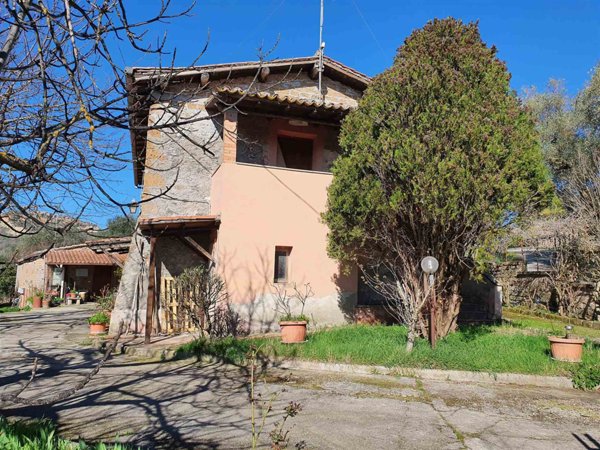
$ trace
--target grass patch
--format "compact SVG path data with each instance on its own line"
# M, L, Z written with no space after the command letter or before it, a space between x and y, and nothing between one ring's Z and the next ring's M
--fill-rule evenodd
M427 341L423 339L417 341L412 353L406 353L404 349L406 341L406 329L401 326L372 326L352 325L312 333L305 344L294 346L282 344L276 339L258 339L270 355L320 361L401 367L462 370L496 373L505 372L546 375L571 375L571 364L551 360L550 347L546 336L541 334L507 333L504 326L480 326L464 328L438 341L436 348L431 350ZM588 344L585 357L600 364L600 350L592 344Z
M10 422L4 417L0 415L0 449L5 450L110 450L127 450L133 448L120 444L109 445L104 443L90 444L81 441L77 442L63 439L57 436L56 431L56 426L49 420L24 421Z
M3 306L1 307L0 308L0 313L10 313L17 312L28 311L31 309L28 305L24 308L20 308L16 306Z
M517 327L545 332L550 335L554 335L561 336L565 334L565 322L557 319L542 318L512 311L504 311L503 316L511 321L512 324ZM595 339L600 338L600 329L596 329L578 325L573 325L573 330L571 334L587 338Z
M250 351L253 340L242 339L242 340L231 337L214 340L199 339L186 343L176 349L174 356L175 359L180 359L194 357L200 359L203 357L215 357L227 363L238 365L244 364L246 355Z
M572 377L578 387L592 389L596 384L600 369L600 345L589 341L585 345L583 363L573 364L556 361L550 357L550 347L547 337L554 330L545 328L530 328L526 334L520 326L510 324L495 326L475 326L463 328L438 341L436 348L432 350L425 339L418 340L412 353L406 353L405 348L407 334L404 326L389 326L351 325L312 332L306 343L295 345L282 344L278 338L227 339L212 341L201 340L189 343L179 348L175 355L179 358L193 356L201 357L209 355L233 364L242 364L249 349L255 344L266 357L296 358L316 361L385 366L392 367L461 370L491 373L515 373Z

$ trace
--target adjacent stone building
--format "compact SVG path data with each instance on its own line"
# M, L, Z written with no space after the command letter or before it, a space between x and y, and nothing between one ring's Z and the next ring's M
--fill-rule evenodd
M32 296L37 291L47 294L52 292L57 296L64 297L66 292L85 291L92 300L96 296L117 288L122 268L124 264L131 239L126 237L123 238L108 238L92 240L80 244L37 251L23 257L17 261L16 290L19 294L21 306L25 306L27 298Z

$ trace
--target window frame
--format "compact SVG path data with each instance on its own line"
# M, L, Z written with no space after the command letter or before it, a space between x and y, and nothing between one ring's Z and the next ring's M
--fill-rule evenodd
M292 246L282 246L278 245L275 246L274 259L273 283L279 284L283 284L289 282L290 268L290 262L291 258ZM279 260L278 256L282 253L285 257L285 278L278 278L279 268Z
M281 154L282 161L280 162L277 157L277 165L281 167L287 168L293 170L315 171L315 158L317 142L317 136L310 133L287 132L282 130L283 131L278 132L275 139L277 154ZM311 143L310 164L310 169L292 167L288 166L284 157L280 139L296 140L301 141L306 141ZM285 164L280 166L280 164Z

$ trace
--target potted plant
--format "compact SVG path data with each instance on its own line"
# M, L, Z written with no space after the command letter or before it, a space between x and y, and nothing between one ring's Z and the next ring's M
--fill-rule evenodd
M99 312L89 317L88 322L90 325L90 335L96 335L106 333L106 329L111 319L103 312Z
M45 310L46 309L50 308L51 304L51 300L50 296L44 296L42 300L42 306Z
M72 305L74 300L77 298L77 295L75 291L71 291L67 293L66 294L66 304L68 305Z
M548 337L551 347L551 353L553 358L557 360L571 362L579 362L581 361L585 339L571 336L570 332L574 328L570 325L565 326L566 332L565 337L550 336Z
M55 297L57 296L53 297L51 302L52 306L61 306L65 301L65 299L60 297Z
M35 289L33 293L33 295L32 304L33 308L40 308L42 307L42 303L43 293L40 289Z
M281 314L279 324L281 331L281 339L282 343L300 343L306 341L307 327L309 320L304 314L304 310L307 299L314 295L310 283L306 283L303 290L299 289L296 283L293 284L294 294L290 295L285 284L274 284L275 296L275 310ZM301 306L299 314L292 314L292 308L290 303L293 298L296 298Z

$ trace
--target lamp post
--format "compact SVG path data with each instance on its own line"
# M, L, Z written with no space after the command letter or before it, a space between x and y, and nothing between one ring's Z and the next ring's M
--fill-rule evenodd
M132 199L132 200L129 206L129 210L131 215L134 216L136 213L138 208L138 204L135 199Z
M436 340L436 300L434 284L435 285L435 274L439 267L439 262L434 256L427 256L421 260L421 267L424 273L428 275L427 280L427 289L431 291L430 315L429 337L430 344L432 348L435 348Z

